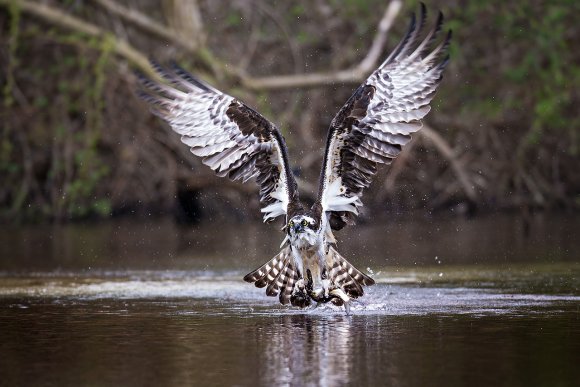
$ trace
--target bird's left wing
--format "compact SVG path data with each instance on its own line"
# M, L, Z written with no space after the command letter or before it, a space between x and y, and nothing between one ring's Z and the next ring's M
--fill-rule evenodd
M140 96L152 105L152 111L168 123L174 131L181 135L181 141L190 147L192 153L201 157L203 162L219 175L244 182L254 177L260 187L260 200L263 206L264 221L269 221L281 215L287 214L288 206L298 202L298 192L294 177L289 167L286 144L278 128L249 106L197 79L175 64L169 70L152 62L156 71L172 85L154 82L137 73L141 84Z
M434 28L421 39L422 32L426 17L425 8L423 4L418 24L413 14L409 29L406 35L388 58L354 93L334 118L330 127L320 180L318 199L323 211L329 216L329 222L332 229L337 230L350 223L362 204L360 199L364 189L369 187L373 176L377 170L377 164L389 164L400 152L403 146L411 139L410 135L420 129L422 125L420 121L430 110L430 103L439 84L448 59L446 52L451 36L450 31L444 40L432 49L431 47L442 24L442 14L440 13Z

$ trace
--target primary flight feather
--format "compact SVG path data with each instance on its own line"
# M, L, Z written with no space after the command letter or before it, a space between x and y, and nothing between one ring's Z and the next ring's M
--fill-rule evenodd
M451 31L435 45L444 18L440 12L433 28L424 34L426 9L422 4L419 19L413 15L406 35L388 57L355 91L331 122L322 167L317 200L309 209L300 202L296 181L290 167L285 140L276 126L246 104L197 79L175 64L168 69L153 63L154 68L169 84L153 82L140 75L141 96L152 105L153 112L167 122L194 154L219 175L244 182L254 177L258 183L264 221L268 222L280 216L285 216L285 235L280 253L243 279L265 289L268 296L278 296L280 303L303 307L316 303L331 302L348 308L350 300L364 295L362 286L374 285L374 280L357 269L338 253L333 232L351 223L362 205L363 190L368 188L379 164L389 164L422 126L421 119L431 110L429 105L442 78L442 74L448 61L447 50L451 37Z

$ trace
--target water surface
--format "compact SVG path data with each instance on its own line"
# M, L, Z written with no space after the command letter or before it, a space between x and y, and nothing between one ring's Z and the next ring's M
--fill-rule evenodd
M6 228L0 233L0 385L270 385L539 386L577 386L580 379L580 245L575 234L580 222L573 218L534 218L528 235L518 218L496 216L469 221L454 219L397 220L387 225L362 225L345 235L339 247L353 263L371 272L377 282L352 308L354 313L347 317L341 309L329 306L302 311L280 305L240 278L276 252L281 235L267 225L221 225L213 223L200 227L179 227L167 220L142 222L116 221L103 224Z

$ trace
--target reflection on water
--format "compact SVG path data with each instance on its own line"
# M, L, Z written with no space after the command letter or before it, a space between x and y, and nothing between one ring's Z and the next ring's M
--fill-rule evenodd
M299 385L306 381L312 382L316 385L340 385L350 379L352 363L352 325L349 317L342 315L326 318L314 319L310 316L301 314L297 315L292 314L280 317L275 325L271 324L257 331L256 340L264 344L265 348L260 355L260 363L265 365L265 373L262 382L268 385L282 384L293 385Z
M481 314L427 313L420 315L357 314L348 317L338 312L299 313L289 310L274 310L264 306L209 299L191 301L184 298L123 300L113 299L86 300L78 299L3 299L0 303L3 316L0 320L0 372L4 385L325 385L483 386L498 385L521 386L575 386L580 375L577 364L580 353L580 324L578 302L548 302L541 306L522 307L512 314Z
M580 244L575 236L580 221L572 218L535 219L529 238L522 234L517 218L504 217L471 221L449 219L433 222L425 219L380 226L361 226L343 236L342 251L362 267L372 267L377 285L369 288L366 296L352 307L353 316L345 316L342 310L328 305L305 311L284 307L241 280L241 276L277 251L280 234L266 225L209 225L193 229L179 228L169 222L117 222L60 227L28 227L0 230L0 385L301 385L486 386L575 386L580 378Z

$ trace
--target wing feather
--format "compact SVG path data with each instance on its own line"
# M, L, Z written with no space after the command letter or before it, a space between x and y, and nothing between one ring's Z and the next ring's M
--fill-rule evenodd
M422 126L421 121L431 109L429 105L442 78L443 71L448 61L446 53L451 37L451 31L437 46L433 46L442 27L443 15L439 13L433 28L425 34L423 32L426 19L426 7L421 3L419 20L413 15L406 35L378 69L374 71L354 93L334 118L330 126L325 155L320 180L318 201L329 217L329 224L333 230L337 230L352 222L362 203L360 199L364 190L368 188L377 169L378 164L389 164L401 151L411 138L411 134L417 132Z
M279 130L270 122L254 110L235 98L223 93L193 76L175 64L166 69L153 61L151 64L158 74L170 84L154 82L137 73L141 86L139 93L143 99L151 104L152 111L166 121L174 131L182 136L181 141L188 146L193 154L202 158L202 162L221 176L245 182L255 176L260 188L260 198L263 207L264 221L270 221L279 216L287 213L289 203L298 203L298 194L295 180L289 166L285 141Z

